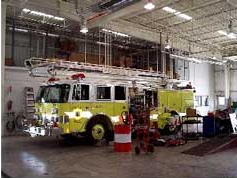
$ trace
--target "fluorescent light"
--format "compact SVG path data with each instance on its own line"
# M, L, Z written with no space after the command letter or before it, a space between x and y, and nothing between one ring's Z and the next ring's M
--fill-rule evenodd
M227 32L223 31L224 30L221 30L217 31L217 32L222 35L226 35L227 36L228 35Z
M225 59L235 62L237 62L237 56L228 56L230 57L225 57Z
M18 32L23 32L27 33L28 31L29 30L16 28L14 30ZM9 30L13 30L13 28L11 27L9 27Z
M171 13L175 13L176 11L176 10L166 6L162 8L164 11Z
M227 36L232 39L233 39L237 38L235 33L229 33Z
M202 61L196 58L192 57L183 56L172 54L170 54L170 57L176 58L182 60L184 60L196 63L202 63Z
M182 13L178 11L173 14L178 15Z
M110 45L108 43L102 42L97 41L96 43L102 45Z
M24 8L22 11L25 13L28 13L32 10Z
M232 39L236 39L237 37L237 35L235 33L231 32L232 33L227 33L226 31L220 30L216 32L220 33L218 34L224 35Z
M86 34L88 32L88 28L84 26L84 27L81 28L80 32Z
M48 32L48 36L54 37L58 37L60 36L55 34L49 33ZM44 32L40 32L40 34L46 35L46 33Z
M188 14L181 13L181 12L169 7L166 6L162 8L163 10L169 13L171 13L186 20L190 20L193 18L187 15Z
M172 47L170 45L166 45L165 48L166 49L170 49Z
M185 14L181 13L178 14L177 15L177 16L183 18L187 20L191 20L193 18Z
M60 21L64 21L65 19L66 18L50 15L52 14L48 14L38 11L36 11L24 8L23 10L22 8L22 12L33 15L38 16L46 17L47 18L56 20Z
M64 18L55 16L54 19L57 20L62 21L66 19Z
M150 10L154 9L155 7L155 5L151 2L149 2L145 4L144 7L145 9Z
M59 35L55 34L48 33L48 36L55 37L59 37Z
M122 33L110 30L103 28L102 31L114 34L115 35L125 37L131 37L129 35Z

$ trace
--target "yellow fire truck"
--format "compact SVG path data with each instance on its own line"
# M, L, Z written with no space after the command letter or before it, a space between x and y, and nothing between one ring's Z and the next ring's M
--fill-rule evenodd
M116 75L109 73L107 69L103 69L102 73L98 74L99 66L84 66L83 71L87 71L86 75L82 74L68 76L66 80L58 80L54 77L51 77L50 80L39 88L35 105L36 111L34 117L37 122L36 126L32 126L27 130L32 136L41 135L60 135L66 138L73 136L81 135L86 136L88 141L93 142L103 139L109 140L113 140L113 125L122 123L123 113L128 112L134 101L134 96L138 97L144 105L153 108L150 117L153 121L157 121L160 129L164 128L168 121L164 118L158 119L160 114L165 113L164 109L174 110L178 112L185 112L186 108L193 106L193 92L189 90L172 90L158 88L163 79L160 81L156 75L155 81L149 73L148 77L143 75L149 71L140 71L136 73L136 78L134 73L126 79L124 75L118 78L121 73ZM42 73L55 74L57 68L57 73L62 72L69 74L71 70L75 74L75 67L78 71L82 71L82 66L78 64L73 64L63 61L58 61L46 60L26 60L26 65L30 70L30 74L34 76L41 76ZM89 69L97 72L95 73L92 72L88 73ZM112 74L112 79L106 77ZM137 74L143 72L138 78ZM40 75L40 69L44 70ZM65 72L65 67L68 70ZM151 81L153 85L151 86Z

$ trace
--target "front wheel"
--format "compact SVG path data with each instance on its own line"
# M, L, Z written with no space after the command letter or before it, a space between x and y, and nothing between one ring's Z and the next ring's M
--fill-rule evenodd
M107 120L101 119L94 119L92 120L88 123L88 124L86 132L87 140L89 143L94 144L99 141L103 139L106 139L107 140L108 135L109 131L107 122L105 121Z

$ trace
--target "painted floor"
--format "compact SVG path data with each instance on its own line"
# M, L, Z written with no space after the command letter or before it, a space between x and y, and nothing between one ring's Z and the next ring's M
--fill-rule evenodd
M91 177L108 178L124 178L128 177L149 178L164 178L168 177L183 178L189 177L196 178L237 178L237 148L223 152L201 157L184 154L180 153L194 146L202 141L190 141L185 145L177 147L156 147L154 154L142 154L138 156L134 153L114 153L112 143L108 146L89 146L80 142L72 146L66 145L61 139L42 137L33 138L21 136L10 136L8 137L2 137L2 171L13 177L67 177L71 178L78 177L93 178Z

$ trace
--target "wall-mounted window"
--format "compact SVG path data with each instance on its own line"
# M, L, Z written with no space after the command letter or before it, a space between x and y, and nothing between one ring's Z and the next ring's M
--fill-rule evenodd
M225 97L219 96L218 99L218 105L220 106L224 106L225 104Z
M198 107L205 106L209 106L209 96L195 96L195 106Z
M115 89L115 100L126 100L126 87L122 86L115 86L114 89L115 87L114 91Z
M98 87L97 88L97 100L110 100L111 98L111 87L103 86L104 87L100 86Z
M89 87L90 89L89 85L79 84L75 84L77 85L74 85L73 89L72 100L89 100Z

